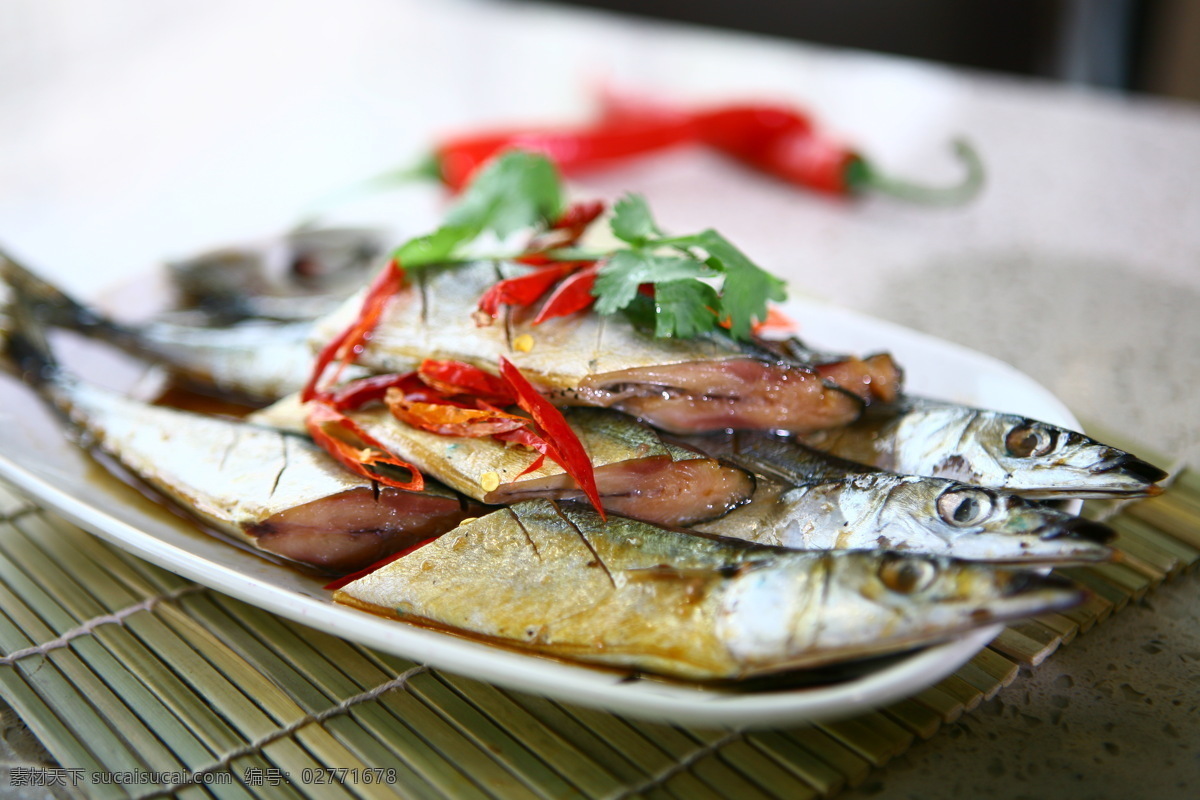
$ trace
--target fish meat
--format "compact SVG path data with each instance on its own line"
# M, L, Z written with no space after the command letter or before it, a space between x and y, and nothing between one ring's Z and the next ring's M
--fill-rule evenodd
M1117 498L1158 494L1163 490L1155 484L1167 477L1167 472L1131 454L1092 439L1083 434L1023 416L973 408L930 399L906 396L891 404L872 406L862 418L847 426L797 436L802 443L842 458L899 473L948 478L1040 499L1077 498Z
M731 680L889 653L944 640L980 626L1070 607L1085 595L1064 579L923 555L854 551L800 552L669 530L615 516L605 523L593 511L537 500L516 504L472 521L338 589L336 600L382 614L463 633L529 652L694 680Z
M397 372L424 358L462 361L493 372L504 355L556 405L613 408L644 419L663 430L683 433L726 429L785 429L804 433L843 425L855 419L873 396L861 379L849 388L838 386L813 367L724 336L713 335L686 339L657 338L621 316L578 314L531 324L531 310L508 309L504 318L491 325L476 325L477 302L496 281L525 273L529 268L510 263L479 262L462 266L421 269L410 276L411 284L393 298L357 361L374 372ZM355 296L337 312L316 322L313 345L322 347L348 327L360 311L361 296ZM890 360L876 360L863 368L889 371L874 382L881 386L898 384L899 376Z
M351 572L452 528L462 519L480 513L459 495L441 487L427 486L425 491L401 491L355 476L305 438L239 421L147 404L89 384L66 373L55 364L34 322L18 302L13 311L7 349L19 372L69 421L83 444L115 459L125 470L166 497L208 527L262 551L332 574Z
M165 367L193 388L260 404L271 402L303 387L311 371L313 356L308 344L311 321L279 322L252 320L218 328L158 321L135 324L118 322L76 300L0 252L0 276L12 287L19 288L28 305L45 324L66 328L97 339ZM348 378L362 373L350 371Z
M1116 535L1108 526L1001 491L974 486L948 479L894 474L820 453L789 438L758 432L731 432L684 439L690 447L757 473L754 499L721 519L697 525L697 531L797 549L889 549L951 556L968 560L1029 565L1058 565L1111 560L1114 552L1106 546Z
M652 429L625 415L603 409L567 408L564 416L591 458L602 506L606 511L662 525L686 526L719 517L750 499L755 482L747 472L682 446L664 442ZM398 419L382 406L345 412L358 426L394 454L445 485L486 504L508 504L528 499L584 500L582 491L560 466L547 458L539 468L527 471L537 454L488 437L452 437L421 430ZM249 415L250 422L305 433L304 406L294 395Z

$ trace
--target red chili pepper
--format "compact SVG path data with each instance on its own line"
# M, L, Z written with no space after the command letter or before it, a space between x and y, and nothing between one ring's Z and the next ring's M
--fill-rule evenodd
M508 382L477 367L463 362L426 359L420 365L418 374L425 384L446 396L467 395L484 402L504 406L515 405L516 397Z
M400 388L406 395L418 400L427 400L422 394L430 394L428 388L414 372L399 374L382 374L354 380L331 392L326 399L327 404L339 411L355 410L371 402L382 401L388 389L393 387Z
M430 543L440 538L441 534L421 541L409 547L391 554L364 568L336 579L327 584L323 588L330 591L339 589L354 581L412 553Z
M553 225L553 229L568 232L570 244L577 241L591 224L603 213L606 207L604 201L587 201L572 203Z
M517 398L517 404L529 414L545 434L546 441L549 446L548 453L578 485L603 520L606 516L600 501L591 459L580 441L559 410L547 401L507 358L500 356L500 375L512 385Z
M602 124L578 128L509 130L451 138L437 147L434 155L442 182L454 191L460 191L482 165L501 152L513 149L527 150L545 155L566 174L576 174L587 170L608 166L642 155L655 152L695 140L690 120L678 119L645 123Z
M500 305L528 306L540 299L561 279L578 269L582 262L558 262L520 276L499 281L485 292L478 305L480 310L493 318L498 317Z
M398 262L394 259L376 276L365 295L359 316L349 327L325 346L317 356L309 381L302 391L301 398L306 403L325 391L320 387L325 371L335 358L341 363L328 383L335 383L342 370L353 361L356 356L362 352L389 300L403 286L404 274Z
M414 466L396 457L387 448L364 431L352 420L331 407L320 402L310 404L306 418L306 426L312 439L338 461L356 474L385 485L406 490L419 491L424 488L423 476ZM392 466L410 472L409 481L400 481L374 471L367 468L380 464ZM358 441L350 442L344 438L347 433Z
M549 319L568 315L589 308L597 299L591 294L600 266L594 264L576 272L566 278L555 288L539 311L532 324L537 325Z
M628 159L685 144L703 144L761 171L798 186L838 195L876 192L925 203L961 203L971 198L982 186L982 165L973 150L963 142L955 142L955 151L967 169L962 182L944 187L921 186L883 175L857 151L818 130L808 116L789 106L763 103L732 104L687 111L610 94L604 98L599 122L575 129L502 131L449 140L436 150L435 159L440 179L457 192L480 166L505 149L527 149L547 155L566 175L609 166Z
M386 403L393 416L413 427L440 435L455 437L478 438L506 433L526 426L530 422L526 418L492 409L487 410L468 408L442 403L413 402L405 397L399 390L393 389L386 395Z

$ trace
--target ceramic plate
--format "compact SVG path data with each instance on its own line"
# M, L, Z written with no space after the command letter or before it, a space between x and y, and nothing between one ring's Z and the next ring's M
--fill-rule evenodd
M614 712L685 723L762 727L851 714L912 694L951 673L988 643L1001 630L997 625L941 645L883 661L812 685L730 692L650 679L630 680L622 674L510 651L435 631L410 626L333 603L319 580L277 565L197 531L189 522L149 501L127 486L112 478L65 438L61 427L31 391L5 375L0 390L0 474L57 513L106 540L164 568L282 616L368 646L483 681ZM905 368L910 392L1021 414L1078 429L1078 423L1055 397L1028 377L1005 364L953 344L888 323L809 301L792 301L783 310L802 324L801 336L812 346L858 354L889 350ZM103 366L98 352L85 361L89 374L110 377L120 371Z

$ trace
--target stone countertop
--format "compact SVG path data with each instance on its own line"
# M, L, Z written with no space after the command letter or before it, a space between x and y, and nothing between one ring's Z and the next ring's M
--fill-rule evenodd
M1200 385L1200 199L1200 110L1196 106L1063 88L860 52L848 52L525 3L350 0L323 2L184 0L166 6L144 0L115 0L102 6L10 0L0 12L0 237L6 247L85 295L127 281L168 257L285 228L349 183L416 159L437 133L495 123L565 121L587 117L594 87L606 84L685 103L755 96L785 100L806 107L888 172L950 182L957 173L946 142L962 134L974 143L988 164L988 186L976 202L962 208L932 210L877 197L848 202L800 192L701 153L683 152L590 177L576 185L580 196L614 197L629 189L647 194L665 228L680 232L714 225L799 291L941 336L1001 358L1041 381L1085 421L1095 421L1179 462L1198 463L1200 423L1194 400ZM1198 580L1192 575L1081 638L978 711L919 746L846 797L1123 797L1194 797L1200 784ZM405 233L420 232L437 217L438 191L416 187L336 210L345 219L386 220Z

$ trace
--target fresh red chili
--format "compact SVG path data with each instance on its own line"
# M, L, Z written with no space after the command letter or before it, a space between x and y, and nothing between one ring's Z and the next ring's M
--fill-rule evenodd
M529 414L545 434L546 441L549 446L548 455L560 465L584 493L602 519L606 517L600 501L591 458L559 410L546 400L507 358L500 356L500 374L513 388L517 398L517 404Z
M412 553L430 543L440 538L441 534L421 541L409 547L393 553L362 569L336 579L327 584L323 588L330 591L339 589L391 563Z
M480 300L478 306L481 311L493 318L498 317L501 304L525 307L534 303L546 294L558 282L581 266L580 262L557 262L519 276L499 281L486 291Z
M355 410L371 402L382 401L388 389L395 387L400 388L408 396L428 394L428 388L414 372L398 374L394 373L377 375L354 380L330 392L325 399L326 404L339 411ZM418 396L413 399L424 400L427 398Z
M482 402L503 406L515 405L516 398L511 386L503 379L469 364L462 362L425 359L419 367L419 376L425 384L446 396L467 395Z
M542 306L532 324L537 325L549 319L564 316L590 308L596 299L591 293L599 271L599 265L594 264L570 275L559 283Z
M955 151L967 170L960 183L943 187L918 185L884 175L857 151L823 132L804 113L782 104L756 103L730 104L695 110L682 110L659 104L610 95L605 97L598 122L572 129L498 131L448 140L434 151L435 174L451 189L459 191L480 166L505 149L526 149L548 156L566 175L611 166L628 159L687 144L707 146L760 171L795 185L827 193L845 196L876 192L925 203L961 203L971 198L982 185L983 167L974 151L963 142L955 142Z
M328 383L335 383L342 370L362 352L389 300L403 286L404 274L398 262L394 258L376 277L368 288L358 318L345 330L326 345L317 356L309 381L302 391L301 399L306 402L312 400L324 391L321 384L328 366L336 359L341 363Z
M393 455L387 448L364 431L354 421L319 400L309 406L306 418L306 426L312 439L338 461L358 475L391 487L420 492L424 487L423 476L416 468ZM403 481L391 478L369 468L378 465L389 465L410 473L409 480ZM344 437L348 433L357 442L347 442Z
M440 179L455 192L461 190L481 166L501 152L514 149L526 150L542 154L551 160L566 174L577 174L584 171L612 165L635 157L693 141L694 135L690 120L682 119L648 124L638 123L600 124L578 128L509 130L457 137L446 140L436 148L434 156Z

